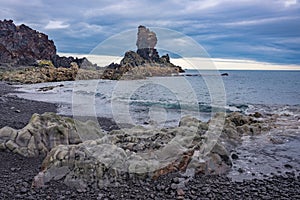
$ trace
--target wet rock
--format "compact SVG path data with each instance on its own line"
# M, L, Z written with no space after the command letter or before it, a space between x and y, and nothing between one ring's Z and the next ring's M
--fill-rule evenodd
M293 167L289 164L285 164L284 167L288 169L292 169Z
M233 160L237 160L239 157L237 154L233 153L232 152L231 157Z
M241 168L239 168L238 171L240 173L244 173L244 170Z
M47 91L52 90L55 88L59 87L63 87L65 85L61 84L60 85L52 86L47 86L39 88L38 91L43 91L43 92Z

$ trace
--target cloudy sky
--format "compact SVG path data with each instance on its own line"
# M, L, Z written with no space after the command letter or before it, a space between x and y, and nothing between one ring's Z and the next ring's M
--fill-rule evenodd
M173 0L159 1L153 0L149 1L141 0L137 1L127 0L33 0L26 1L22 0L0 0L0 19L13 19L16 24L25 24L47 34L54 40L59 52L78 53L88 53L100 43L113 35L129 29L135 28L140 24L150 27L159 27L171 29L187 35L203 46L212 58L243 59L282 64L300 64L300 0L294 0L193 0Z

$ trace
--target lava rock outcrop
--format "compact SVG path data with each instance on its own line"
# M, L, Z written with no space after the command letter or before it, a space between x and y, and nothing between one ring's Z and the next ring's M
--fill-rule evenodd
M67 57L57 55L56 47L53 40L49 40L48 36L46 34L38 32L23 24L19 26L15 25L12 20L0 20L0 65L9 67L32 66L37 66L39 60L50 60L55 67L61 67L70 68L73 61L80 67L85 69L90 68L95 69L97 65L94 65L85 58L81 58Z
M10 63L16 65L34 65L36 62L36 60L50 60L56 53L56 48L53 41L48 39L48 36L35 30L34 30L27 26L23 24L19 26L15 25L12 20L7 20L1 21L0 19L0 63Z
M137 39L136 46L137 44L137 51L127 51L124 56L120 63L121 64L113 63L107 66L101 78L106 79L112 79L116 80L121 79L138 79L147 77L152 76L167 76L180 73L185 71L179 66L174 65L170 62L170 58L168 54L160 57L157 50L155 46L157 43L157 38L155 33L144 26L140 25L138 28Z

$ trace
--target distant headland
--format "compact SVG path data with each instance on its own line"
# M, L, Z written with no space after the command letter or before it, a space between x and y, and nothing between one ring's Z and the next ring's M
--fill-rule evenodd
M140 79L152 76L168 76L185 71L182 68L171 63L168 54L160 57L156 48L157 38L155 33L144 26L140 25L138 28L137 41L136 40L137 51L127 51L120 63L112 63L106 67L101 68L96 65L91 63L87 58L79 58L60 56L57 53L54 41L50 40L46 34L38 32L23 24L18 26L14 24L12 20L0 20L0 80L7 81L25 83L38 83L43 82L66 81L78 79L111 79L115 80L124 79Z

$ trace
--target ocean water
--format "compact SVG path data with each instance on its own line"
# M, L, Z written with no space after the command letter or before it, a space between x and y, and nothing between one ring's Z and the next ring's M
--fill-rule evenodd
M108 80L95 80L53 83L45 83L19 86L18 90L22 92L18 96L29 99L56 103L59 104L59 113L69 115L83 115L116 118L118 121L126 123L141 124L150 122L171 125L177 124L181 117L185 115L192 115L206 121L216 112L225 110L228 112L235 111L249 113L257 111L265 113L284 113L297 114L300 103L300 71L294 71L207 71L187 70L185 74L201 74L197 76L163 77L152 77L145 80L116 81ZM37 91L39 88L47 86L55 86L61 84L65 85L46 92ZM220 73L228 73L230 76L219 76Z

